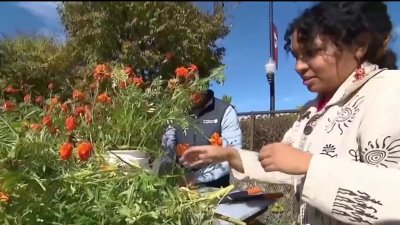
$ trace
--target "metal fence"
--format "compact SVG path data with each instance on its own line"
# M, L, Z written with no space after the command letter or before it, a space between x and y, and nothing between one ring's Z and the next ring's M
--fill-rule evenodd
M265 111L258 111L242 112L238 112L237 114L239 117L244 116L249 116L256 115L254 116L262 115L260 116L282 114L298 113L300 111L297 109L292 109L290 110L283 110Z

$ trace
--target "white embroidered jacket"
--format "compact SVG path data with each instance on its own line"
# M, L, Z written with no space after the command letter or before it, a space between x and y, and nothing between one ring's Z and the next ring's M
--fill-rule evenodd
M321 111L317 112L315 100L307 104L304 111L300 114L299 118L285 135L283 141L301 150L313 153L308 172L305 176L294 176L278 172L265 172L259 163L257 153L244 150L239 150L244 165L244 173L232 170L234 176L239 179L254 179L267 182L285 184L292 184L300 195L303 205L299 216L301 224L322 225L359 224L400 224L400 75L400 71L380 69L375 65L368 63L363 63L366 75L362 80L356 80L353 73L340 87L331 99Z

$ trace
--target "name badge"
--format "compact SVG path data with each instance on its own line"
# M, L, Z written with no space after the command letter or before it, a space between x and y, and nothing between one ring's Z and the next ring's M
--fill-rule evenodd
M218 119L203 119L203 124L214 124L218 123Z

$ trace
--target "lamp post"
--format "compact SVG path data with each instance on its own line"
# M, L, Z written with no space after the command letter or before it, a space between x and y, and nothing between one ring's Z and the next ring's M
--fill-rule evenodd
M273 59L271 58L270 58L268 63L265 64L265 69L267 77L270 87L270 111L274 111L275 109L275 81L276 65Z
M269 25L270 45L270 57L269 61L265 64L265 69L267 77L270 87L270 111L275 111L275 76L277 68L276 60L278 60L273 57L276 57L274 53L275 51L275 41L273 19L273 1L269 1Z

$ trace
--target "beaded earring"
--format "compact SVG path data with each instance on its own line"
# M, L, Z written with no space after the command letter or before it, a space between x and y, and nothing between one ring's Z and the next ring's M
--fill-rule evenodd
M361 67L359 68L357 68L355 72L355 76L354 74L355 80L352 82L355 82L361 80L365 77L365 69Z

